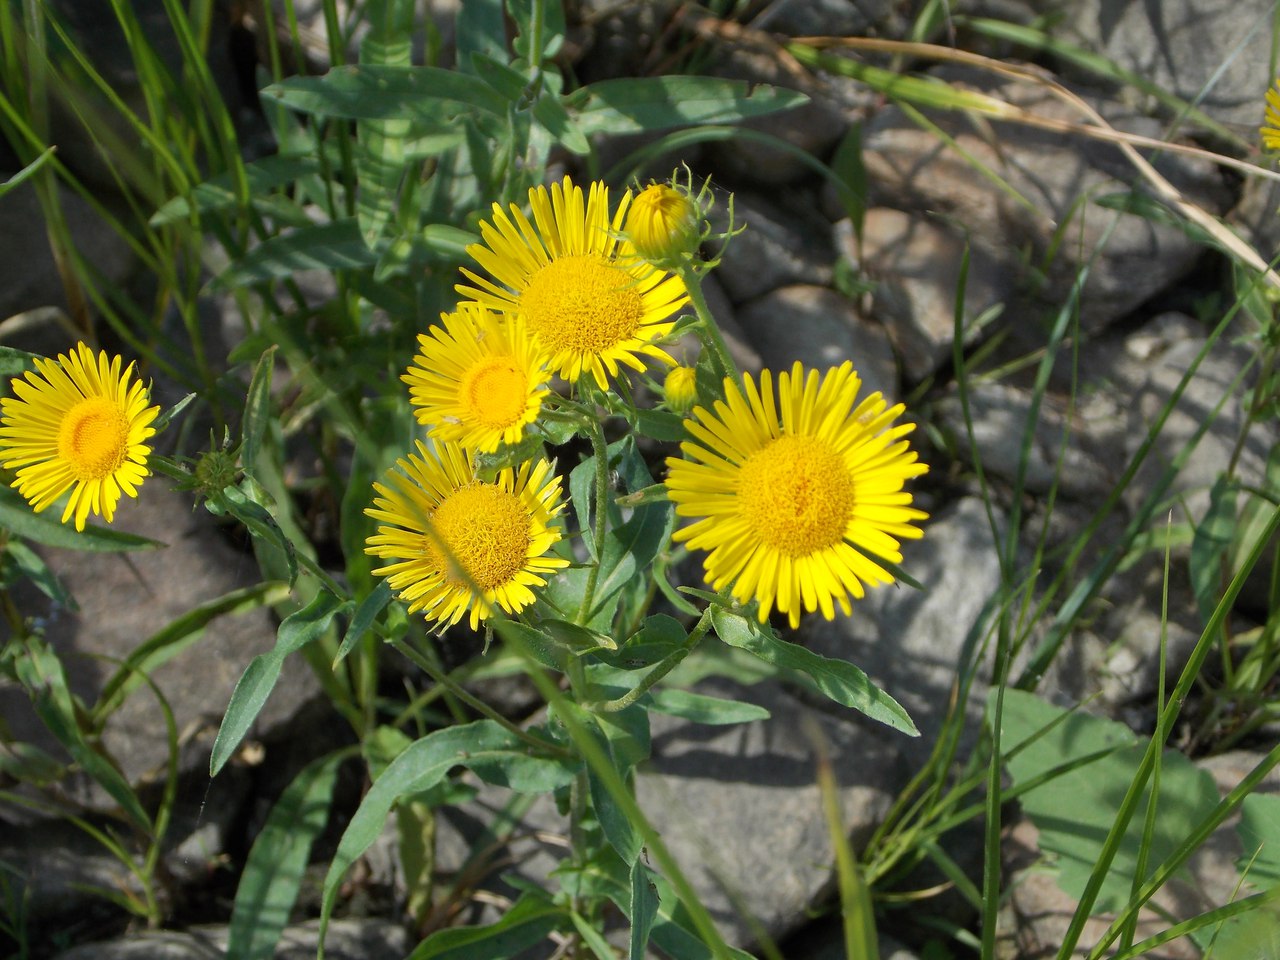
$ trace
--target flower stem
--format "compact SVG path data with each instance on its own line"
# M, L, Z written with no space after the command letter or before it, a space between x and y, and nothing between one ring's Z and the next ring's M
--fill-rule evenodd
M582 599L575 621L579 625L585 625L590 618L603 553L607 524L608 498L608 451L602 425L598 418L586 418L596 466L595 487L595 514L592 536L596 561L590 566Z
M708 306L702 290L702 275L691 262L685 261L678 266L677 271L686 288L692 305L699 321L696 328L703 345L710 353L717 374L720 378L729 377L738 378L740 373L730 353L717 324Z
M595 712L607 713L620 711L634 703L688 656L696 647L711 625L710 606L703 613L686 640L685 645L660 661L655 666L636 686L621 697L611 700L584 704L585 708Z

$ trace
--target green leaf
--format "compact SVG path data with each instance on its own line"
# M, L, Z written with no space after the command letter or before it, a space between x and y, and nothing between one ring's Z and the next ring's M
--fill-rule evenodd
M562 646L577 656L601 650L613 652L618 649L617 644L609 635L566 621L549 618L538 621L537 627L549 640Z
M366 269L377 264L377 254L366 245L354 217L326 223L303 227L269 238L251 249L241 258L216 277L214 287L223 290L283 278L305 270L322 270L329 271Z
M61 523L56 517L60 515L56 509L46 512L34 513L25 499L9 486L0 486L0 527L19 537L45 546L89 552L118 552L155 549L166 546L161 542L87 523L85 530L77 532L73 525Z
M1210 493L1210 502L1204 517L1196 528L1191 547L1189 561L1191 582L1202 622L1208 621L1231 574L1224 566L1234 539L1237 512L1236 507L1238 487L1223 473L1215 481Z
M230 758L252 725L275 685L287 656L320 637L328 628L333 616L351 605L322 589L309 604L289 616L280 624L274 649L254 657L236 685L213 746L210 762L210 775L215 776Z
M13 347L0 345L0 376L10 378L15 377L36 369L34 361L42 358L37 355Z
M118 769L86 739L79 722L76 703L68 686L63 666L54 652L40 641L28 640L24 654L16 660L17 677L26 689L36 712L46 728L68 752L84 773L105 790L120 806L123 812L145 836L151 833L152 825L135 792Z
M381 579L374 588L357 607L332 664L335 669L367 632L380 612L385 608L392 598L391 588L385 579Z
M842 705L856 709L870 717L912 736L918 736L919 732L907 713L894 699L874 685L865 673L849 662L826 658L803 647L781 640L772 631L719 605L712 606L712 624L718 636L730 646L745 650L769 664L807 675L824 695Z
M496 62L505 63L508 58L506 43L506 27L502 0L471 0L467 3L458 5L455 20L455 31L458 65L461 70L472 73L476 72L472 62L473 55L480 55Z
M593 772L588 771L588 783L592 806L599 821L605 837L616 852L629 865L636 862L643 847L643 838L631 823L624 810L620 808L610 792Z
M767 719L771 716L768 710L758 705L746 702L714 697L671 688L650 691L651 707L658 712L709 725L730 725Z
M18 186L32 175L51 159L56 150L56 146L51 146L46 149L29 164L0 184L0 198L11 190Z
M293 544L267 508L251 499L237 487L230 486L206 500L206 508L215 515L230 514L242 523L254 537L263 543L274 546L285 560L285 570L279 571L287 576L287 582L291 585L296 581L298 572L297 558ZM252 478L246 477L245 484L252 483Z
M1009 753L1006 766L1015 786L1095 753L1109 750L1100 758L1070 769L1019 795L1023 810L1040 831L1038 843L1043 851L1054 856L1058 886L1075 899L1082 895L1147 745L1120 723L1078 712L1067 712L1025 691L1006 690L1002 717L1003 739ZM1216 808L1219 798L1212 777L1175 750L1166 750L1161 762L1160 793L1146 863L1159 864ZM1115 912L1128 902L1143 839L1144 823L1139 817L1132 820L1095 902L1094 912ZM1150 795L1150 786L1138 806L1146 808Z
M649 878L649 872L642 860L638 859L632 863L630 873L630 895L629 916L631 924L628 951L629 960L645 960L651 930L657 914L659 902L656 888Z
M684 418L669 411L645 408L638 411L636 422L637 432L644 436L666 442L677 443L688 440L689 436L684 427Z
M315 838L322 832L327 822L339 765L346 756L343 752L323 757L304 768L280 796L250 851L237 889L230 921L226 957L230 960L269 960L275 956L277 943L294 907Z
M389 811L400 798L417 794L439 783L454 766L467 766L489 782L511 787L519 792L544 793L570 782L577 766L566 760L530 755L528 742L490 719L438 730L416 741L392 761L369 789L342 835L325 878L321 914L321 940L343 877L352 864L365 852L381 832ZM446 956L450 954L427 953L422 956Z
M12 561L20 575L28 580L55 604L77 613L80 609L74 598L65 588L43 558L21 540L14 538L4 543L2 550Z
M567 98L568 106L578 111L578 125L584 135L636 133L696 124L731 123L797 106L809 101L804 94L767 85L718 78L685 76L609 79L588 85Z
M578 528L583 542L592 561L597 560L597 551L594 539L594 495L597 471L596 457L592 456L582 461L571 471L568 486Z
M462 115L478 112L500 118L505 115L507 103L499 94L477 77L456 71L432 67L383 67L362 65L336 67L322 77L295 76L267 86L260 94L297 111L317 116L358 120L413 120L415 131L451 133Z
M552 642L540 629L515 621L496 618L492 623L495 632L518 650L522 650L543 666L563 673L567 667L566 649Z
M1237 827L1242 853L1237 865L1243 875L1247 869L1246 882L1256 889L1264 889L1280 883L1280 796L1255 793L1245 797L1241 805L1241 818Z
M277 345L271 344L258 358L246 396L244 417L241 429L241 448L240 455L244 470L251 478L259 474L259 453L271 421L271 388Z
M549 933L567 919L565 911L538 894L527 892L520 897L497 922L488 925L456 927L439 931L426 938L409 956L406 960L508 960L544 940Z
M323 169L318 158L312 155L290 156L277 154L259 159L243 166L248 185L250 203L256 211L288 224L298 226L308 222L305 212L292 201L280 196L271 196L272 192L305 177L320 175ZM149 225L157 229L187 219L194 209L202 214L216 213L237 207L240 201L233 188L233 177L229 174L223 174L196 185L188 196L174 197L161 206L150 219Z

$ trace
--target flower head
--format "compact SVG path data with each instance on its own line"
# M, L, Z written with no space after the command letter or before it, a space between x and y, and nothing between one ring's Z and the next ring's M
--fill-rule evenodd
M600 182L591 183L588 199L567 177L560 183L529 190L533 223L513 203L507 212L494 203L492 221L479 224L484 243L470 245L466 250L494 279L490 280L464 268L462 272L474 286L459 284L456 291L507 317L522 313L534 338L549 355L552 368L572 384L588 372L602 389L607 389L607 378L618 374L619 363L641 371L645 355L673 365L675 361L655 343L675 326L669 318L688 301L683 281L639 260L629 244L618 239L632 195L627 191L612 219L609 214L608 189Z
M418 338L420 349L403 379L408 385L417 420L431 429L434 438L486 453L494 451L501 445L519 442L527 426L536 420L551 375L527 330L523 318L517 315L504 323L479 304L461 304L457 312L442 316L443 325Z
M1280 150L1280 78L1265 92L1264 123L1259 129L1264 149L1269 151Z
M900 563L899 540L919 538L922 531L912 524L928 515L911 507L912 495L903 489L905 481L928 471L902 437L914 430L914 424L891 425L904 406L889 407L878 392L855 404L860 382L849 361L820 377L797 362L789 373L780 373L776 399L770 371L762 372L759 389L748 374L743 393L730 378L725 380L727 402L715 401L713 413L699 406L684 426L694 439L680 444L686 459L669 458L666 488L679 516L699 518L674 535L692 548L710 551L704 561L705 574L716 591L733 582L732 596L741 602L758 599L761 622L775 605L797 627L802 609L833 619L835 605L850 613L849 596L864 597L866 585L889 583L894 578L868 555Z
M54 360L42 358L35 360L36 371L11 381L14 397L0 398L0 465L18 470L13 485L38 513L71 491L61 518L64 523L73 517L77 531L82 531L91 512L111 523L122 492L133 498L148 472L147 458L152 449L144 443L156 433L152 425L160 407L148 405L149 393L140 381L133 381L133 363L121 371L122 359L100 352L97 356L82 342L73 351Z
M699 239L697 231L697 209L688 195L666 184L652 184L640 193L631 204L625 223L624 233L638 255L651 262L660 263L672 260L696 248Z
M373 484L377 497L365 513L379 523L376 533L366 541L366 553L394 561L373 571L384 577L412 612L421 610L426 619L449 627L469 612L472 630L497 607L507 613L517 613L535 599L531 587L545 585L545 576L568 565L568 560L545 555L560 538L560 530L550 522L563 510L560 481L547 461L527 462L517 470L503 469L492 484L477 479L469 454L456 445L440 443L431 452L418 440L417 452L399 460L384 482Z
M683 414L691 410L697 400L696 368L678 365L668 373L664 381L663 389L667 405L674 412Z

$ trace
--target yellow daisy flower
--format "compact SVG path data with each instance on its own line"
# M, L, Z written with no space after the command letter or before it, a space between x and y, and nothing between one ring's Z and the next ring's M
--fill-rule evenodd
M607 186L593 181L587 200L567 176L561 183L529 190L533 224L513 203L507 213L494 203L492 221L479 224L484 243L468 246L467 251L494 280L488 280L465 268L461 271L474 286L459 284L455 289L505 317L523 313L532 335L550 356L551 367L572 384L589 372L602 390L607 388L607 376L617 376L619 363L642 371L642 354L674 365L674 360L653 342L669 333L675 322L668 319L689 300L682 280L640 261L630 244L619 239L631 197L629 190L623 197L616 214L610 220Z
M417 420L431 429L433 438L485 453L496 451L500 445L518 443L528 425L536 420L551 376L527 331L523 318L517 315L506 324L478 304L462 304L456 313L442 315L443 326L418 337L420 349L402 380L408 384Z
M122 358L101 352L96 356L86 344L79 342L72 353L35 360L37 370L11 382L15 397L0 398L0 465L18 470L13 486L40 513L70 489L71 493L60 520L65 523L74 516L76 531L82 531L91 512L111 523L122 492L136 498L138 487L149 473L146 460L152 449L144 442L156 433L151 425L159 412L159 406L148 406L149 392L140 381L131 382L134 371L132 362L121 372Z
M472 630L497 607L511 615L535 600L531 587L545 585L545 577L568 565L568 560L546 555L562 534L550 521L563 510L560 481L547 461L527 462L517 470L504 469L492 484L476 478L470 456L455 444L437 444L433 453L418 440L417 452L399 460L384 483L375 483L376 500L364 513L380 523L376 533L366 540L366 553L395 561L375 570L409 606L409 612L422 611L426 619L449 627L469 612Z
M833 619L835 603L850 614L849 595L861 599L866 587L892 582L892 575L862 552L900 563L899 539L917 539L923 534L913 523L928 515L909 506L913 497L903 489L905 481L928 471L903 439L915 424L890 425L905 410L901 403L891 408L877 391L855 405L860 382L849 361L822 377L798 363L779 375L777 398L769 370L761 374L759 390L750 375L745 377L745 395L730 378L725 380L727 402L715 401L713 413L699 406L684 425L694 439L680 444L686 459L668 458L667 490L679 516L700 518L674 535L692 548L710 551L703 564L708 580L717 591L732 582L731 596L742 603L757 598L762 623L775 605L797 627L802 609Z
M1280 78L1265 92L1264 123L1259 129L1264 149L1269 151L1280 150Z

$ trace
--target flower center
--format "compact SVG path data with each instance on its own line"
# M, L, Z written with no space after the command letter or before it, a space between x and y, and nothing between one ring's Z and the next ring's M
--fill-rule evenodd
M486 427L505 428L515 423L527 408L529 389L528 377L512 357L486 357L467 370L462 379L460 397L464 405L474 418Z
M68 464L73 475L80 481L104 480L124 463L128 452L129 422L117 404L103 397L90 397L82 400L73 406L64 416L59 427L58 440L58 455Z
M527 560L531 522L528 512L517 497L495 485L474 481L449 495L437 508L431 518L432 530L426 538L427 553L452 587L469 590L473 584L484 590L494 589L512 581Z
M520 308L525 313L531 332L546 346L555 351L569 350L585 354L598 354L633 336L638 328L643 314L642 298L631 275L602 256L588 254L561 257L552 261L532 276L520 298Z
M814 437L789 435L777 438L749 457L740 469L738 499L740 513L764 544L792 557L805 556L839 543L844 536L855 502L853 484L844 460L823 440Z

